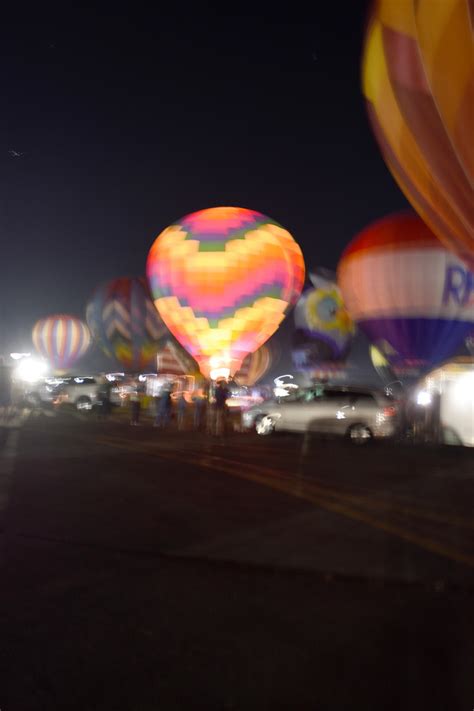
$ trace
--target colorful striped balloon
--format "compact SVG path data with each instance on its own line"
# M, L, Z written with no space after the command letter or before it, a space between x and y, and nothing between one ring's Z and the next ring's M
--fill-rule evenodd
M86 310L86 319L95 340L108 357L114 357L129 370L138 371L157 365L155 359L159 349L169 337L169 333L154 306L146 279L142 277L126 277L116 279L99 287L88 304Z
M186 351L170 336L163 347L157 352L157 365L156 367L158 374L175 375L193 375L197 373L196 363L192 360Z
M257 350L278 328L288 310L296 301L301 291L304 279L304 263L301 251L291 234L273 220L255 211L232 207L218 207L204 210L188 215L162 232L151 247L147 263L147 273L156 307L167 326L176 338L197 361L202 373L207 377L214 371L234 373L239 369L245 356Z
M263 345L256 351L246 356L243 361L240 369L235 373L234 380L240 385L251 387L264 377L272 363L272 357L268 345Z
M85 323L74 316L59 314L40 319L33 328L32 335L33 344L38 353L49 361L54 369L61 370L68 369L85 354L90 345L91 337L89 330Z
M474 276L466 264L444 246L418 216L408 214L389 216L373 224L360 233L344 251L338 267L338 281L350 314L372 343L376 345L392 365L398 368L423 368L440 362L452 355L472 330L474 322Z
M444 243L474 267L474 16L472 0L375 0L368 25L363 62L363 87L373 128L387 164L404 193L424 220Z

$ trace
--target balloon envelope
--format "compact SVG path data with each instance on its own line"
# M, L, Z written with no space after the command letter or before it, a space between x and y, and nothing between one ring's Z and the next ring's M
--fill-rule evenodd
M162 232L151 247L147 263L147 273L155 304L167 326L176 338L197 361L202 373L207 376L214 370L234 374L240 367L245 356L255 351L276 331L287 311L298 299L304 280L304 264L301 250L290 234L273 220L257 212L241 208L220 207L204 210L188 215Z
M76 317L64 314L57 314L39 320L33 328L32 338L35 349L50 362L55 369L68 369L80 358L85 354L89 347L91 340L90 332L85 323Z
M368 24L362 70L364 92L372 125L388 167L411 203L440 239L474 267L474 43L472 5L468 0L379 0L373 3L373 11Z
M360 233L345 250L338 266L338 281L350 314L370 340L379 348L391 364L397 367L423 367L438 363L453 354L473 328L474 318L474 277L464 262L447 250L420 218L409 213L388 217L373 224Z
M267 373L272 363L271 353L268 345L263 345L256 351L246 356L243 361L241 367L235 375L235 380L239 385L248 386L253 386Z
M94 338L108 357L114 357L130 370L138 371L150 366L154 366L157 352L169 334L153 304L146 279L142 277L127 277L113 280L99 287L86 308L86 318Z
M309 274L314 287L305 291L298 301L294 311L295 330L292 353L294 365L298 370L309 371L316 368L320 370L325 365L331 370L338 366L342 367L348 353L354 333L354 325L345 307L340 289L331 274L326 270L320 270Z
M195 374L198 372L196 364L185 350L170 336L170 337L160 349L157 354L157 371L159 374L174 375L186 375Z

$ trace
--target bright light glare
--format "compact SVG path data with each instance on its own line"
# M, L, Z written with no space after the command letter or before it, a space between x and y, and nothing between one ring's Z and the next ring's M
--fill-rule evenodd
M18 380L30 383L35 383L44 377L47 370L47 366L45 362L35 358L22 358L15 370L14 375Z
M417 404L421 406L425 407L430 405L432 401L432 397L430 393L426 390L422 390L418 392L417 397Z
M31 356L31 354L30 353L26 353L14 352L15 353L10 353L10 357L15 360L19 360L23 358L27 358Z
M210 377L212 380L216 380L219 378L223 378L227 379L230 375L230 368L226 367L221 367L217 368L213 368L210 372Z

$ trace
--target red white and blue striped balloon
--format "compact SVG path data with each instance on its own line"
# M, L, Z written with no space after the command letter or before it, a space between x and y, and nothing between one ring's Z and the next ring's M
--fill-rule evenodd
M33 328L32 334L33 344L38 353L49 361L54 369L64 370L69 368L84 355L90 346L91 338L90 332L86 324L76 317L63 314L49 316L38 321Z
M474 327L474 275L460 258L446 249L419 217L404 213L387 217L367 227L346 247L338 267L338 281L349 313L371 342L377 346L395 368L424 368L441 362L454 354Z

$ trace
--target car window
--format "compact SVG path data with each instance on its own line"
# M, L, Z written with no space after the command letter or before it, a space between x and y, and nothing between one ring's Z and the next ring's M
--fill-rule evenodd
M349 393L342 391L333 390L329 390L324 392L324 399L326 400L333 401L337 400L339 401L342 399L346 399L349 397Z
M300 394L299 400L303 402L311 402L322 399L325 391L321 388L312 388L301 391Z
M372 394L368 393L354 393L353 398L355 404L361 404L359 405L368 404L372 404L376 403L376 399L375 398Z
M306 396L306 391L302 390L296 390L289 395L285 397L281 397L280 400L281 403L291 403L304 401Z

